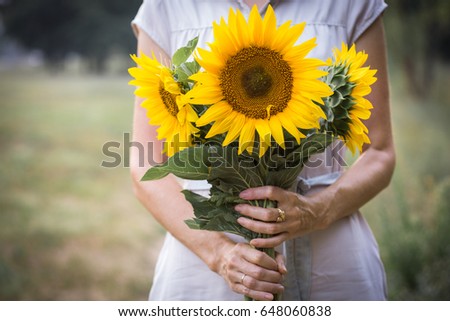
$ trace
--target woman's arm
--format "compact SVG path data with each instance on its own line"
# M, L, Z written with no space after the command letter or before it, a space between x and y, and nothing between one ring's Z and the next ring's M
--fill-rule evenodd
M372 87L372 93L367 97L372 103L374 107L370 118L366 123L369 130L371 145L366 145L358 160L332 185L318 192L303 196L274 187L269 186L247 190L241 193L241 197L245 199L270 199L278 201L278 207L286 211L286 222L274 223L279 214L277 210L257 208L247 205L239 205L235 208L243 214L266 222L260 222L245 218L239 218L240 224L256 232L275 235L268 239L255 239L250 243L257 247L264 247L275 246L284 241L318 229L324 229L337 220L353 213L375 196L388 185L392 176L395 164L395 155L391 127L386 53L383 23L380 17L359 39L356 44L358 51L364 50L368 55L367 64L378 70L377 75L378 80Z
M147 111L141 107L142 99L136 97L134 110L133 131L133 142L139 143L144 148L131 148L130 162L132 179L136 196L147 209L163 227L198 256L214 271L222 275L234 291L244 294L259 300L271 300L273 297L271 293L280 293L284 288L279 284L282 275L277 270L283 270L281 259L277 261L245 244L235 244L224 233L195 230L189 228L183 221L194 216L192 207L180 192L181 188L174 176L168 176L160 180L141 182L140 180L150 166L150 164L159 163L164 160L162 155L163 143L157 139L156 127L148 125ZM153 51L158 59L166 63L170 62L169 57L163 52L145 32L138 30L138 51L150 56ZM241 278L246 273L245 285L241 285ZM139 165L145 159L144 166Z

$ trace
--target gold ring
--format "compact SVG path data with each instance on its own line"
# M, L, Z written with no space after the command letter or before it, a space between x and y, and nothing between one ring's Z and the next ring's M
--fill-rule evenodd
M286 219L286 215L285 211L279 208L277 208L279 214L276 220L277 223L284 222Z
M246 276L246 274L244 273L241 278L240 281L240 282L242 285Z

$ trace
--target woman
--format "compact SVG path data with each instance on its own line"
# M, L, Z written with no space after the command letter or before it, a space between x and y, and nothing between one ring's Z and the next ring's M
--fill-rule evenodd
M358 161L346 171L342 173L342 146L337 144L316 158L302 171L296 191L285 191L271 186L245 190L240 196L245 199L273 199L285 214L285 221L276 223L279 210L240 205L235 209L250 218L239 218L240 224L254 231L273 235L267 239L254 239L250 244L256 247L274 247L284 245L287 267L281 254L275 260L256 250L241 239L223 233L191 230L185 225L184 220L193 217L192 208L180 192L183 187L206 195L209 187L205 182L179 181L170 176L158 181L141 183L140 179L148 168L139 166L138 150L131 150L131 170L137 197L168 232L157 265L150 300L240 300L244 294L258 300L272 300L274 293L282 293L285 300L386 300L385 277L376 242L367 223L357 210L388 185L393 171L395 159L391 131L384 37L381 15L386 6L382 0L355 1L347 0L304 1L271 1L279 24L289 19L296 23L306 21L307 25L302 40L317 37L318 45L310 55L325 60L331 53L332 48L340 46L341 42L356 43L357 48L369 54L368 64L377 71L378 80L368 98L375 107L367 124L371 145L366 145ZM242 1L146 0L132 23L138 39L138 51L149 55L153 53L166 63L175 50L194 37L199 35L199 47L212 40L212 22L227 16L230 7L236 7L246 15L255 3L263 14L270 1ZM156 162L163 162L162 145L156 138L156 129L148 125L146 112L140 105L142 101L136 98L133 139L152 149L144 152Z

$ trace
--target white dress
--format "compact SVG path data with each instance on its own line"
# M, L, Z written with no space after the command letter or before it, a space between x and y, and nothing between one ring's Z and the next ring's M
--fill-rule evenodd
M283 247L287 260L288 275L285 282L286 290L282 298L287 300L386 300L385 272L380 258L377 244L370 229L362 215L358 212L336 222L328 229L312 233L307 236L286 242ZM383 0L283 0L271 2L276 14L278 25L290 19L294 24L306 21L307 25L300 41L316 37L318 45L309 55L323 59L330 57L333 47L340 47L342 41L351 44L380 16L386 7ZM140 9L132 24L143 30L170 56L180 47L186 44L192 38L199 36L199 47L208 48L204 43L213 41L212 22L228 16L229 7L239 8L247 17L251 9L242 1L224 0L144 0ZM226 283L220 276L213 272L194 254L168 232L157 262L149 300L242 300L242 295L232 292ZM343 165L341 155L345 152L339 142L314 158L302 172L296 187L297 192L305 194L332 184L338 177ZM207 195L209 186L205 181L185 181L183 187ZM232 236L237 241L245 240Z

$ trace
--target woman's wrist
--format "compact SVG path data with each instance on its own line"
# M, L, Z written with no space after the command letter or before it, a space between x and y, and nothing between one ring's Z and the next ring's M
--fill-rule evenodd
M330 195L330 191L325 189L316 193L306 196L307 202L309 209L307 209L308 213L314 221L314 230L318 230L325 229L331 225L335 220L335 215L331 208L333 208L331 204L333 200L333 195Z
M231 250L235 245L235 243L223 233L217 231L217 235L215 243L214 247L205 257L204 261L212 271L221 275L223 269L224 263L223 263L227 253L231 251Z

